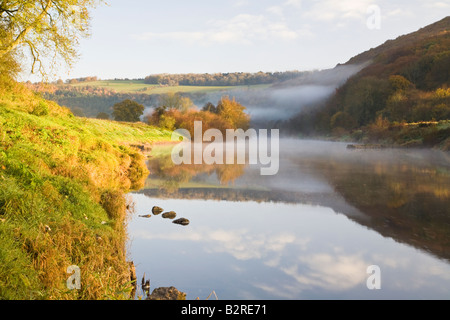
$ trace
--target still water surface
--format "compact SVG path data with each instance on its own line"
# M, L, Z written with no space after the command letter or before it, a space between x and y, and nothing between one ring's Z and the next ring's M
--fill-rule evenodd
M258 166L233 165L229 166L173 166L169 153L155 150L148 164L151 172L144 189L131 195L136 207L128 226L129 239L128 255L136 264L138 279L145 273L151 280L151 288L174 286L187 294L187 299L206 299L213 289L220 299L450 299L450 159L448 154L436 151L404 150L346 150L346 144L314 141L282 140L280 152L280 172L275 176L260 176ZM138 216L149 214L153 206L160 206L166 211L175 211L178 218L184 217L190 220L189 226L177 225L159 215L147 219ZM366 269L372 265L379 265L381 272L381 290L369 290L366 283L369 276Z

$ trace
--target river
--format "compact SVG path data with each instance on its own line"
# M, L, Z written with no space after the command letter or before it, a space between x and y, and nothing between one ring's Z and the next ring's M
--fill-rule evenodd
M254 300L271 299L450 299L450 154L429 150L348 150L345 143L282 139L280 147L280 169L276 176L261 176L259 165L174 165L166 146L154 151L148 163L150 174L143 190L131 194L135 209L128 223L128 256L135 263L139 282L144 272L151 281L151 288L174 286L187 294L187 299L205 299L214 291L219 299ZM150 214L153 206L176 212L178 218L187 218L191 223L186 226L178 225L160 215L144 218L139 216Z

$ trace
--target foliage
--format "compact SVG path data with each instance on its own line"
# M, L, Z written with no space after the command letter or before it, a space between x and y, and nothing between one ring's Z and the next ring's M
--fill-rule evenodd
M99 112L96 118L98 119L109 120L110 118L109 114L108 114L104 112L100 112L100 114Z
M219 102L216 108L212 103L207 103L205 107L200 111L193 108L186 110L181 110L175 107L169 108L162 106L158 107L146 120L149 124L170 130L181 129L185 129L189 131L192 137L194 134L194 121L202 121L202 128L203 132L212 128L217 129L225 133L227 129L236 129L240 128L245 130L249 128L250 118L245 112L245 107L238 103L235 99L231 100L227 97L223 97Z
M393 91L396 92L404 92L412 88L413 88L413 84L408 80L404 77L400 75L391 75L389 78L389 84Z
M248 115L244 112L246 108L239 103L233 98L232 100L227 97L223 97L219 102L216 108L216 113L219 117L227 122L227 126L231 129L236 129L240 128L246 130L248 129L250 119Z
M184 97L182 96L178 93L170 92L160 97L161 102L160 103L161 107L165 110L172 109L181 110L179 111L185 112L187 111L194 106L193 102L192 101L189 97Z
M68 67L72 66L77 55L76 47L80 44L78 39L89 36L90 14L90 9L95 7L102 0L29 0L15 1L7 0L1 2L0 13L0 28L2 35L0 43L0 57L11 54L15 49L22 48L27 50L31 59L31 69L33 73L38 72L44 77L51 73L57 62L60 58ZM53 58L50 62L45 61L49 56Z
M32 114L38 116L43 116L48 115L49 111L49 108L46 102L42 101L40 101L37 106L34 107L31 113Z
M21 71L21 67L19 63L19 58L17 53L17 50L13 50L12 52L6 53L2 55L0 53L0 74L1 76L12 77L16 77L19 73Z
M134 122L138 122L143 114L145 107L137 102L128 99L114 105L113 110L112 116L113 114L115 121Z
M246 73L242 72L236 73L195 74L161 74L151 75L145 78L144 82L147 84L175 86L181 85L190 86L236 86L247 85L268 84L295 79L303 75L306 72L294 71L288 71L286 72L273 72L275 73L268 72Z
M349 130L353 129L358 126L356 121L351 115L344 111L339 111L331 118L330 123L331 128L341 128Z

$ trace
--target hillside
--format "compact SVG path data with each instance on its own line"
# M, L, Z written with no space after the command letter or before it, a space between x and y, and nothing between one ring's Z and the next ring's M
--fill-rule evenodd
M69 84L26 84L29 88L42 94L44 98L57 102L60 105L70 108L73 113L79 116L94 118L101 112L111 115L113 105L127 99L133 100L146 106L157 106L162 95L166 95L172 93L178 93L191 99L194 103L200 107L207 103L210 96L218 96L227 95L227 93L237 89L253 90L254 89L263 89L270 86L266 84L243 86L210 86L184 85L161 85L147 84L142 80L100 80L96 81L86 81Z
M450 16L442 20L410 34L399 37L351 58L345 65L355 65L368 64L362 70L348 80L327 102L306 114L301 114L290 122L290 127L307 134L314 133L337 136L348 136L354 140L363 138L367 141L384 141L388 143L436 146L446 144L445 140L449 137L449 124L445 121L450 119ZM424 141L424 134L434 134L428 141ZM427 132L420 132L420 128L426 128ZM409 129L415 129L411 137Z
M437 22L422 28L415 32L405 35L399 36L398 38L391 40L387 40L384 44L366 51L350 59L346 64L356 64L363 63L367 61L374 60L381 55L389 55L389 52L393 53L400 49L400 50L419 42L426 41L430 38L443 35L449 32L450 22L450 16Z
M129 265L125 256L127 202L124 193L142 186L148 173L142 153L129 145L170 140L171 133L141 124L130 124L101 120L76 118L68 109L41 98L22 85L2 77L0 83L0 238L2 244L0 251L0 299L93 299L120 298L129 288ZM81 268L82 290L67 291L66 282L70 275L65 272L71 264Z

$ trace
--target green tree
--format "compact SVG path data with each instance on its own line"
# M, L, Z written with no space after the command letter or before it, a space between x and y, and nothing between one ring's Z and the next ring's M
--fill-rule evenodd
M109 120L110 118L110 117L107 113L103 112L99 112L96 118L98 119Z
M357 121L360 126L369 124L375 120L377 112L385 108L388 95L389 81L382 79L378 79L374 77L365 77L361 78L355 78L347 83L347 87L344 98L344 111L353 117Z
M78 56L76 48L80 39L89 36L90 18L90 9L95 7L104 0L1 0L0 5L0 61L8 57L18 63L17 49L29 49L20 51L28 52L31 59L31 71L34 73L39 72L45 79L53 71L60 59L70 68Z
M170 92L170 93L161 96L161 101L160 103L162 108L165 110L175 109L184 112L188 111L188 110L194 106L193 102L192 101L189 97L184 97L177 93Z
M393 75L389 77L389 83L394 93L400 91L400 92L404 92L410 89L414 86L411 82L402 76L400 75Z
M353 129L357 127L357 123L355 119L352 116L345 112L339 111L330 119L330 124L331 128L341 128L349 130Z
M115 120L117 121L132 122L136 122L140 121L140 116L142 116L145 108L144 106L134 101L128 99L114 105L113 108L113 115Z
M213 113L217 113L217 109L215 105L210 102L207 102L202 109L202 111L207 111Z

